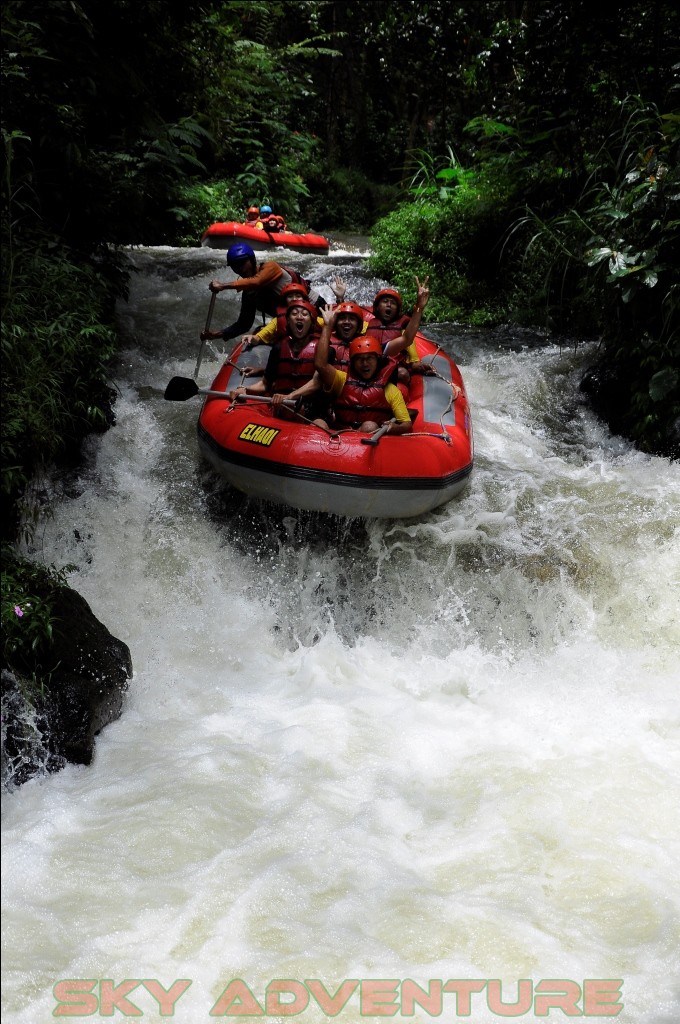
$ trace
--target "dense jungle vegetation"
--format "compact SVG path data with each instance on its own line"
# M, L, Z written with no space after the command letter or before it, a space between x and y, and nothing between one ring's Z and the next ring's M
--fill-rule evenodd
M35 651L49 641L49 607L32 571L24 573L14 551L21 532L29 537L40 502L40 467L77 456L81 438L112 423L114 397L106 370L115 351L114 302L127 289L120 248L132 244L195 244L211 221L241 219L248 204L268 201L296 229L371 233L374 270L410 295L414 273L431 275L430 319L480 325L508 322L538 326L552 336L600 337L602 356L583 381L597 411L644 451L680 458L678 294L678 82L680 23L676 4L659 0L596 5L586 2L497 2L296 0L6 0L2 13L3 154L2 199L2 354L3 364L2 491L4 502L3 665L15 666L25 635L15 611L32 600L46 612L31 642Z

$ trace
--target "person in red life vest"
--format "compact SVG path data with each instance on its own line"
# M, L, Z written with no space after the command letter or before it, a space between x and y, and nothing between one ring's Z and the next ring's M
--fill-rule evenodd
M247 210L245 224L255 227L260 221L260 212L258 206L252 206Z
M402 347L397 351L390 343L402 336L410 323L411 317L403 312L403 302L400 293L394 289L384 287L375 294L373 305L373 317L369 319L366 329L367 336L376 337L384 343L384 352L396 357L399 364L398 380L400 385L408 387L411 373L432 374L431 368L419 360L413 339L406 348ZM422 286L416 275L415 279L420 294L420 290L427 287L429 276L425 278Z
M283 232L287 230L287 226L283 217L279 215L272 214L263 221L263 229L270 234Z
M286 328L285 315L287 306L293 301L300 298L309 299L308 289L304 281L285 285L281 290L279 297L283 304L278 308L276 316L261 327L255 333L243 335L242 340L244 349L248 350L258 345L263 344L271 345L287 333ZM346 291L346 283L341 277L336 276L331 288L335 295L337 302L342 302ZM323 321L319 320L319 331L323 325Z
M364 320L364 309L353 302L341 302L333 308L335 313L334 328L330 340L330 344L335 354L334 366L338 369L347 370L349 366L349 348L352 341L356 338L364 334L366 327Z
M234 243L227 252L227 264L238 276L236 280L227 282L211 281L209 287L214 294L228 289L242 291L241 310L237 321L222 329L201 332L201 340L222 338L226 341L251 330L258 311L270 317L275 316L280 304L280 292L287 284L304 282L307 287L309 300L320 309L326 302L293 268L270 261L257 264L253 249L245 243Z
M289 333L287 319L287 313L288 307L299 302L309 302L307 287L304 282L286 284L281 290L280 298L284 304L278 308L276 317L269 321L254 334L243 335L241 341L244 351L248 351L260 344L272 345L276 342L281 340ZM260 366L251 366L247 365L242 368L243 377L257 377L263 375L264 369ZM320 331L322 325L317 318L317 323Z
M382 288L376 294L373 301L373 315L367 322L366 332L369 337L376 337L384 347L388 342L402 334L410 319L409 315L403 313L403 302L401 294L395 289L389 288Z
M284 218L278 214L275 215L270 205L264 205L260 207L260 213L263 229L269 233L275 233L287 230L287 226Z
M381 343L376 339L363 336L355 337L349 344L350 365L347 370L338 369L330 362L331 338L335 325L337 310L327 309L322 312L324 327L316 348L314 364L323 388L332 401L336 425L352 428L370 434L389 421L388 433L401 434L412 431L411 419L402 395L392 380L396 370L396 361L383 356ZM329 428L327 422L322 422L323 427Z
M418 357L414 341L425 308L429 300L428 276L422 284L416 276L418 294L413 316L404 318L404 326L402 331L393 331L389 340L372 335L381 346L382 355L395 359L397 366L396 382L404 397L408 398L408 389L410 378L409 370ZM363 318L364 310L352 303L345 303L336 307L336 322L335 331L331 338L331 344L336 353L335 368L346 369L349 359L348 347L351 341L361 333L368 337L372 337L369 332L370 318L367 325ZM359 319L360 329L356 328Z
M307 399L305 406L306 414L316 415L313 402L315 394L319 399L320 383L314 379L315 369L314 358L318 337L317 308L305 298L292 301L286 312L287 335L272 346L263 377L253 385L238 387L229 394L232 401L240 395L271 395L273 410L280 415L286 415L287 411L282 404L284 399Z

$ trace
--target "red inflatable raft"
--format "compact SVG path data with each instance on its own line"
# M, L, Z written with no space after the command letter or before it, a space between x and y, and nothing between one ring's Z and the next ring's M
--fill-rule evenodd
M399 436L371 436L347 429L329 433L311 424L275 417L267 398L261 397L230 402L225 393L242 383L241 366L265 365L270 347L262 345L246 353L237 348L232 359L222 366L210 389L200 389L192 378L173 378L166 391L166 399L184 400L198 394L206 396L198 420L198 446L205 457L230 484L250 496L295 507L353 517L407 518L424 514L461 493L473 469L473 439L469 407L461 375L454 361L420 333L415 340L420 359L430 363L435 375L412 375L408 403L413 421L413 433ZM462 390L455 400L451 381Z
M273 233L243 223L229 222L219 222L211 225L202 235L201 245L221 249L226 249L236 242L245 242L255 250L289 249L302 253L317 253L323 255L329 252L329 241L321 235L312 233L298 234L287 230Z

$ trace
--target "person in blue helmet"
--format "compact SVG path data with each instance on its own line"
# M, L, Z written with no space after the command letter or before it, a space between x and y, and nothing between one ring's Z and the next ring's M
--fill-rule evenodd
M263 230L271 234L281 232L287 230L287 226L284 218L280 215L274 214L271 206L267 205L260 208L260 219L262 223Z
M325 305L325 301L296 270L273 261L267 261L257 264L254 251L248 244L238 242L229 248L227 254L227 265L238 275L236 280L227 282L211 281L209 287L214 294L228 289L242 292L241 308L238 320L223 329L202 331L201 340L222 338L226 341L248 332L252 329L258 311L272 318L282 303L280 295L283 288L290 283L304 283L307 287L310 301L320 310Z
M272 207L266 204L260 208L260 210L257 227L261 230L266 231L267 229L266 225L269 217L273 215Z

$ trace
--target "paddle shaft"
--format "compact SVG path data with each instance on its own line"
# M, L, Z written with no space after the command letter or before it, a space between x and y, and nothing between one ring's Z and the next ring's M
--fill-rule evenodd
M233 401L233 405L249 402L253 402L272 403L272 397L261 395L237 395ZM207 397L228 398L230 393L208 389L198 389L197 393ZM295 400L284 400L282 404L289 408L294 408L297 404Z
M206 322L204 334L207 334L211 324L216 297L217 292L212 292ZM202 339L196 366L194 373L194 379L197 378L202 360L206 339Z
M166 388L164 396L167 401L185 401L197 395L228 399L230 392L214 390L210 388L199 388L193 378L173 377ZM234 402L263 402L271 404L273 398L263 395L238 395ZM295 408L297 404L296 400L288 399L283 404L290 408Z

